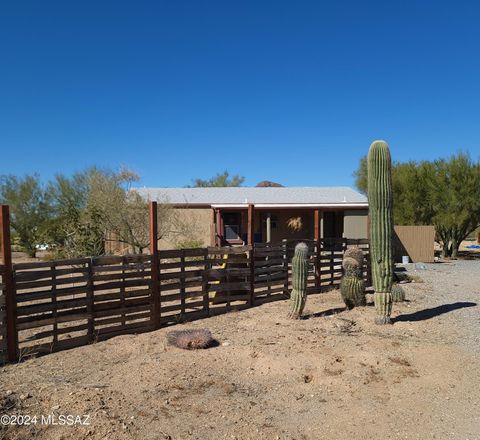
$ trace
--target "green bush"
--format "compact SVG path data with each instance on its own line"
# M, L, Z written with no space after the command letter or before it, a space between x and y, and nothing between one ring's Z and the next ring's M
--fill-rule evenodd
M200 248L204 247L204 245L203 241L199 240L184 240L186 241L181 241L176 244L175 247L177 249L185 249L196 248Z

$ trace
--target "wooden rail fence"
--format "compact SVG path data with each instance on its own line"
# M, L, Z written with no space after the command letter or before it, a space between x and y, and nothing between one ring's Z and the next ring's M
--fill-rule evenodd
M151 249L151 255L108 256L51 261L0 265L0 362L15 361L31 356L88 344L122 334L149 331L162 326L209 316L237 308L250 307L273 299L288 298L291 285L291 259L296 241L285 240L279 243L257 244L253 246L217 247L174 250ZM368 256L368 242L364 240L304 240L310 247L310 267L308 293L319 292L326 287L338 284L342 275L341 260L346 248L353 245L362 247ZM368 278L369 269L366 265L364 275ZM150 231L156 236L155 226Z

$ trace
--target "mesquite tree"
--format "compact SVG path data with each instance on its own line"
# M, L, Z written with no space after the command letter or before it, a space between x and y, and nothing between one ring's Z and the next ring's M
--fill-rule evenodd
M457 257L460 243L473 233L480 225L480 162L472 160L467 153L459 153L448 158L431 161L424 161L394 162L392 166L392 177L393 193L395 201L394 210L395 225L434 225L437 233L436 241L441 245L443 257ZM363 157L355 174L357 188L364 193L368 193L367 158Z

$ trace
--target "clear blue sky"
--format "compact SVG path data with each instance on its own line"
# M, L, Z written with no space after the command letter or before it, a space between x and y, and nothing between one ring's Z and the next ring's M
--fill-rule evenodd
M185 186L195 177L206 178L225 169L245 176L247 186L267 178L288 185L352 185L352 173L373 139L384 138L390 143L394 160L431 159L461 150L468 151L477 160L480 154L480 6L478 2L406 1L208 1L21 1L2 1L0 9L0 174L40 173L46 180L57 172L70 173L93 164L114 168L129 165L142 176L141 184L149 186Z

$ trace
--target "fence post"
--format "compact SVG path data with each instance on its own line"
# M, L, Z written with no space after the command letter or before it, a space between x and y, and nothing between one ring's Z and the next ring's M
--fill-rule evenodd
M186 312L186 299L185 276L185 266L186 262L185 251L183 248L180 252L181 252L180 263L181 264L180 271L180 290L181 312L181 319L184 320L184 316Z
M317 292L320 291L321 286L320 271L320 237L321 233L320 228L320 213L319 209L314 209L314 239L316 248L315 261L314 274L315 272L315 288Z
M94 342L95 338L94 317L94 294L93 271L93 258L89 258L87 264L87 283L86 287L87 309L88 319L87 324L88 328L87 330L88 334L88 338L90 342Z
M316 288L317 292L321 292L321 244L320 237L316 242L316 256L315 254L316 264L315 270L316 276Z
M285 278L284 293L286 296L290 296L289 293L289 273L288 252L288 246L287 241L288 240L284 239L282 240L283 246L283 256L284 262L283 262L285 274Z
M151 275L152 293L151 291L153 306L153 311L152 322L155 328L159 328L160 324L160 298L159 267L158 244L157 201L151 201L149 207L149 235L150 243L151 265Z
M210 309L209 302L210 304L209 293L208 271L211 267L211 265L208 261L208 247L204 251L203 260L204 258L204 269L202 273L202 285L203 301L203 305L206 316L210 316Z
M329 266L330 272L330 285L334 285L334 279L335 259L335 248L336 248L334 239L330 240L330 268Z
M16 303L11 252L10 233L10 217L8 205L1 205L0 219L1 241L1 255L4 266L4 273L3 277L6 313L7 335L7 342L8 358L9 362L16 362L18 359L18 335L16 325Z
M253 203L248 205L247 215L248 219L247 220L247 244L249 245L253 245L254 239L254 207Z
M252 244L250 249L249 252L250 262L249 260L250 276L250 288L249 305L250 307L254 306L255 294L255 255L254 244Z
M372 282L371 263L371 254L370 239L368 242L368 252L366 260L366 265L367 273L366 282L368 287L372 286Z

